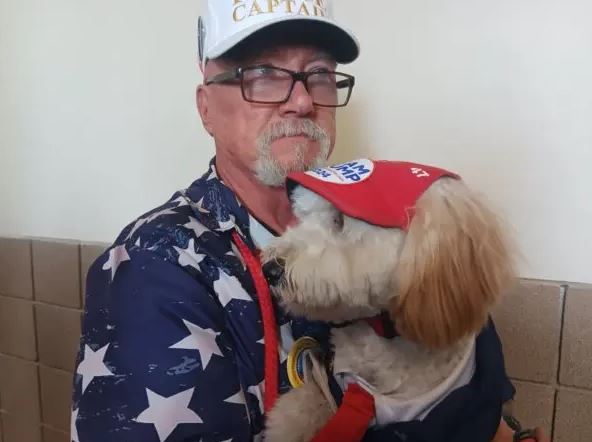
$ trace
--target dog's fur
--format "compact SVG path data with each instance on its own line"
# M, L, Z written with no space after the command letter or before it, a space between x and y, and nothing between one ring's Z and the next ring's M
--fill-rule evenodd
M292 193L293 208L299 222L263 251L263 263L278 261L284 264L284 276L272 289L285 309L294 315L316 320L339 322L373 316L382 311L389 311L401 337L389 340L377 336L366 323L358 322L332 331L336 365L345 366L375 387L378 392L391 398L409 399L430 391L447 378L474 349L476 335L486 323L488 315L499 298L515 280L512 251L504 229L495 213L461 180L441 177L417 200L409 230L380 227L346 216L320 196L300 186ZM330 406L314 383L308 383L281 397L267 419L266 441L302 442L310 440L331 417Z

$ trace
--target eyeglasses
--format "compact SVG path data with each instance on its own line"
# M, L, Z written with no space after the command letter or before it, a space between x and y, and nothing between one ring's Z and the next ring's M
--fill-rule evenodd
M205 85L229 83L236 81L240 81L243 98L248 102L264 104L281 104L287 102L297 81L302 81L315 105L325 107L342 107L347 105L351 96L355 81L353 76L338 72L323 70L304 72L297 72L277 67L265 66L238 68L214 76L205 82Z

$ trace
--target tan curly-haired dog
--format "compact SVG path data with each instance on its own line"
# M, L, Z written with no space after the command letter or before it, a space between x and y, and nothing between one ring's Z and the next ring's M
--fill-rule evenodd
M436 168L408 163L361 160L342 165L291 176L290 189L294 212L299 221L263 251L264 268L273 274L272 289L284 308L293 315L340 324L332 330L331 342L334 347L334 373L344 389L349 382L357 382L371 393L376 405L376 415L372 425L383 425L398 419L423 417L452 391L468 383L475 368L476 337L487 323L489 314L500 297L515 281L512 249L496 213L456 175ZM301 442L310 440L333 416L335 409L324 385L310 381L281 397L268 417L265 441ZM363 318L375 316L388 311L400 336L390 340L379 336ZM430 398L425 403L417 402L422 397Z

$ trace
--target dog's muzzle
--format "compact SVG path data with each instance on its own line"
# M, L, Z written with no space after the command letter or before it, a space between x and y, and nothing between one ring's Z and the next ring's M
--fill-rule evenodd
M272 260L265 263L262 268L265 276L270 286L278 286L282 279L283 279L285 267L285 260L281 258L276 258Z

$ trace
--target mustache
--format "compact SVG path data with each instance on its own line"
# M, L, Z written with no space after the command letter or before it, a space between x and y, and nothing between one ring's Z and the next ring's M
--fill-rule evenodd
M276 140L284 137L299 136L304 135L316 141L321 141L328 138L328 134L318 125L313 121L309 119L301 119L299 120L284 120L271 123L259 137L262 144L267 145Z

